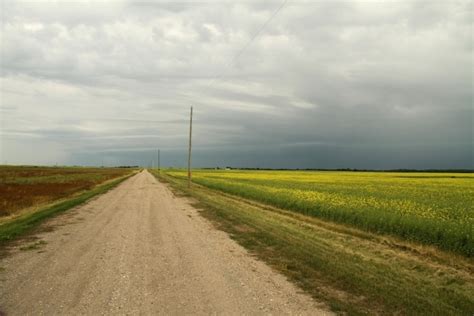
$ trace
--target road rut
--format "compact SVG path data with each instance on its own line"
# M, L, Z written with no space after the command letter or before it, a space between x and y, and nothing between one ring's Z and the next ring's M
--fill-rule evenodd
M198 314L328 314L323 306L304 294L282 276L251 256L224 233L217 230L192 207L186 198L176 197L164 184L160 183L147 171L143 171L127 180L111 191L85 204L48 221L45 226L54 228L37 236L46 243L38 248L26 251L17 250L0 261L0 310L8 315L41 314L165 314L169 315Z

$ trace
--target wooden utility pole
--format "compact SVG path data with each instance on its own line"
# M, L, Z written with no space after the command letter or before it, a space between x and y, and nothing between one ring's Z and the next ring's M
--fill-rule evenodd
M160 172L160 149L158 149L158 158L157 163L158 161L158 167L157 165L158 169L158 172Z
M193 108L191 105L190 114L190 121L189 138L189 142L188 161L188 188L190 188L191 184L191 179L192 175L191 170L191 158L192 140L192 120L193 112Z

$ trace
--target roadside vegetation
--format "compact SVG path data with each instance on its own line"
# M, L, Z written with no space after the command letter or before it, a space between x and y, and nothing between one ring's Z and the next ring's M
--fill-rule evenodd
M474 265L471 258L451 252L443 251L436 247L415 243L403 238L371 232L358 226L336 223L323 216L319 217L309 212L295 211L290 207L285 209L276 207L271 203L262 203L257 196L269 191L260 190L258 185L246 187L247 183L254 184L255 179L264 174L267 179L255 182L269 184L269 175L264 172L256 172L251 180L252 172L228 172L224 173L203 171L194 172L194 182L190 191L187 187L184 174L174 169L160 172L152 171L162 181L166 181L176 190L194 198L202 215L209 219L252 253L285 275L317 299L327 302L334 311L352 314L381 314L470 315L474 309ZM296 181L300 189L306 185L323 187L324 179L306 184L300 177L300 182ZM242 192L229 190L225 180L232 184L232 179L241 184ZM350 174L341 182L342 192L350 193L350 185L342 185L353 181ZM379 186L374 184L364 192L378 192ZM289 182L293 179L287 171L280 174ZM257 190L255 195L244 195L253 189ZM295 173L295 179L305 174ZM361 189L353 185L353 192ZM332 190L336 192L334 186L328 185ZM213 187L213 183L220 184Z
M330 221L347 224L370 232L393 235L407 240L435 246L441 249L452 251L470 257L474 257L474 173L419 173L385 172L352 172L268 171L219 171L199 170L193 172L193 182L203 185L209 188L236 195L273 206ZM183 170L171 170L166 174L181 179L187 177Z
M0 244L13 239L27 232L45 219L82 203L97 195L105 192L117 185L133 173L133 169L105 168L67 168L45 167L0 166Z

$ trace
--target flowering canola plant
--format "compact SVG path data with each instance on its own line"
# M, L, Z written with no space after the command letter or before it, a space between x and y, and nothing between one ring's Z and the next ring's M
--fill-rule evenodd
M200 184L213 189L232 194L303 214L350 225L373 232L394 235L405 239L432 245L469 256L474 256L474 173L413 173L391 172L346 172L312 171L254 171L232 170L196 170L193 174L193 182ZM171 170L167 172L171 176L182 178L186 176L185 172L180 170Z

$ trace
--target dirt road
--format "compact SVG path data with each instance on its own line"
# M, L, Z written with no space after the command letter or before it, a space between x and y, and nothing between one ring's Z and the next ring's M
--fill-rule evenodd
M27 250L17 250L0 261L0 310L8 315L43 314L165 314L326 314L321 306L305 295L283 277L252 257L224 233L215 229L192 208L186 199L175 197L164 184L159 183L152 175L144 171L127 180L113 190L86 204L49 221L46 225L53 229L38 236L44 242Z

